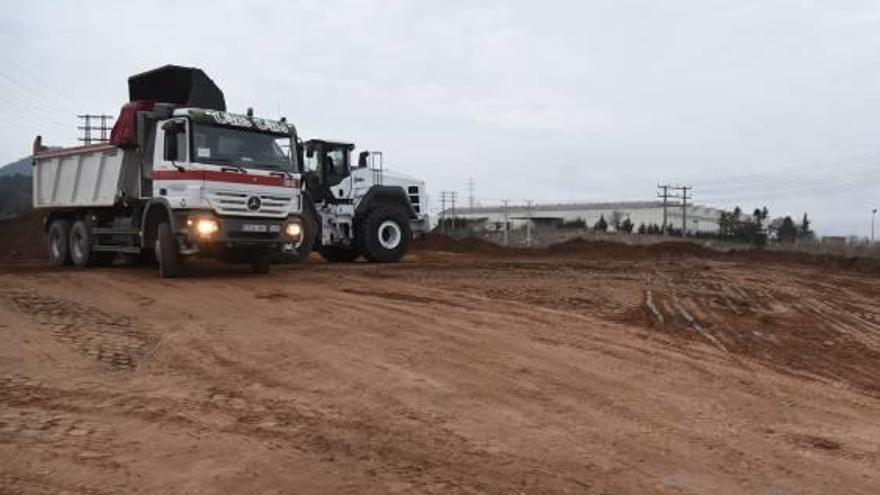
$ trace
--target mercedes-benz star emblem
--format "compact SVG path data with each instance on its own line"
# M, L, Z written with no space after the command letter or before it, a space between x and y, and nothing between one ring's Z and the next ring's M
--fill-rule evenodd
M247 204L248 209L254 211L259 210L261 206L261 200L258 196L253 196L248 199Z

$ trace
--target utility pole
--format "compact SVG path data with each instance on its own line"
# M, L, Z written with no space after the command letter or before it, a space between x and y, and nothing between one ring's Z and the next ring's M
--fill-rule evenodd
M871 230L871 244L875 243L874 242L875 236L875 218L878 210L879 209L876 208L872 209Z
M446 200L448 192L446 191L440 191L441 207L440 220L441 232L445 234L446 232Z
M470 210L474 210L475 204L474 192L475 182L472 177L467 180L468 192L468 207Z
M688 190L693 188L688 186L683 186L679 188L682 192L681 198L682 216L682 237L686 236L687 232L687 200L692 198L688 196Z
M508 210L508 206L509 200L503 200L503 214L504 222L503 243L505 247L509 247L509 229Z
M657 195L662 198L663 202L662 227L662 235L666 236L667 230L667 215L668 201L670 197L669 192L670 185L656 186L663 191Z
M83 136L78 139L86 145L90 145L94 142L109 142L109 137L108 132L110 128L108 125L108 120L114 117L110 115L100 114L86 114L76 116L83 121L83 125L77 128L83 132ZM94 137L92 133L94 131L99 132L99 137ZM98 121L101 123L96 126L93 125L93 121Z
M692 199L688 192L693 190L693 186L676 186L667 184L665 185L658 185L657 188L663 192L658 193L658 197L663 199L663 218L662 231L663 235L667 235L667 231L670 227L668 219L668 208L674 206L680 206L682 210L681 236L685 236L688 232L687 225L687 212L688 200ZM681 200L680 203L669 201L672 199ZM680 191L680 194L675 193L669 191Z
M454 236L457 231L457 226L456 211L455 206L457 193L458 192L454 191L449 192L450 196L451 205L452 221L452 230Z
M533 202L531 200L527 200L526 203L527 210L526 239L526 243L527 247L531 247L532 243L532 206Z

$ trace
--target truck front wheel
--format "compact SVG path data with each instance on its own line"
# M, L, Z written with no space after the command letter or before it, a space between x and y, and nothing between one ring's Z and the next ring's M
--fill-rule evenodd
M159 265L159 273L161 278L174 278L180 275L181 268L179 256L177 248L177 242L171 229L170 223L162 222L157 227L157 234L155 244L155 256Z
M69 247L70 231L70 225L67 220L59 219L52 222L47 232L47 241L49 261L54 266L62 266L71 264Z
M369 213L359 226L359 239L363 253L368 261L386 263L399 261L407 251L412 235L407 215L399 208L391 206L380 206Z

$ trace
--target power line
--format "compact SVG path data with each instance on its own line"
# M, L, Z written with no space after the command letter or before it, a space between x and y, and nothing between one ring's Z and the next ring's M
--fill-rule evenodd
M19 99L27 100L28 104L42 109L54 114L59 113L58 109L61 105L56 106L53 102L34 94L31 89L24 85L19 83L12 79L6 74L0 73L0 82L3 82L8 91L6 93L11 96L11 93L15 93Z
M6 54L0 51L0 58L19 73L24 75L26 79L31 79L31 84L27 86L41 92L50 99L55 99L59 104L59 106L66 106L74 114L74 107L79 103L72 100L70 95L58 90L55 86L46 81ZM39 85L43 88L41 91Z
M47 121L53 121L58 122L59 112L50 110L24 97L8 92L0 91L0 99L4 102L4 106L7 111L17 108L19 112L29 115L35 114L39 114L40 119Z

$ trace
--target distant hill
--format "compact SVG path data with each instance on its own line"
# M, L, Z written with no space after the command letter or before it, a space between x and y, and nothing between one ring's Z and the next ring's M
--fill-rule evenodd
M28 176L32 175L32 157L28 156L0 167L0 177L7 177L17 175L21 175Z
M0 219L16 218L31 211L31 180L32 172L31 157L26 157L0 167Z

